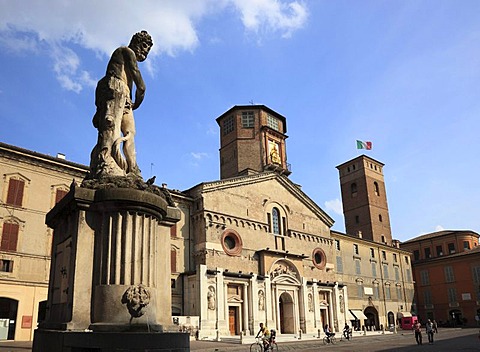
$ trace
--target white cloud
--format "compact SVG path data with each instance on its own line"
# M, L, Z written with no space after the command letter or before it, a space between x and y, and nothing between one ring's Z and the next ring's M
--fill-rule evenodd
M280 32L282 36L287 37L295 30L302 27L307 17L306 6L297 1L261 0L164 0L160 2L153 0L145 0L139 3L123 0L109 0L101 1L87 0L81 1L55 0L26 0L20 1L0 0L0 46L16 52L34 51L41 47L56 51L52 54L54 70L63 87L78 92L85 83L90 84L89 80L81 80L87 76L80 68L81 63L71 48L72 44L94 51L100 55L109 56L117 46L128 44L133 33L146 28L152 36L154 41L151 56L165 54L173 56L182 51L193 51L200 43L197 33L196 25L205 17L233 8L241 15L244 26L249 30L261 34L266 31ZM147 71L153 74L154 68L152 63L147 63ZM59 61L63 57L67 62ZM63 55L57 51L63 51Z
M209 157L208 153L202 152L197 152L199 153L193 152L190 153L190 154L195 160L199 161L208 157Z
M324 205L327 211L331 211L339 215L343 215L343 212L342 203L340 199L337 198L329 201L325 201Z

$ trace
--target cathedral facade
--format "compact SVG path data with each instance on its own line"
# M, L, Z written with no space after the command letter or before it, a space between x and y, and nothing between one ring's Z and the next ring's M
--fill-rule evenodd
M217 338L225 336L253 336L261 321L279 334L309 334L317 337L327 324L334 331L341 331L345 323L358 330L394 329L401 317L410 315L414 293L409 252L401 249L391 235L383 174L383 164L367 156L362 155L338 166L346 226L346 233L332 230L334 220L291 180L291 168L287 161L287 121L285 117L264 105L233 106L217 118L220 134L220 180L201 183L183 191L169 191L182 217L171 229L169 238L160 239L171 244L171 270L172 314L176 323L198 330L199 338ZM51 252L51 230L45 226L45 215L68 191L73 178L80 184L89 167L0 143L0 171L4 180L0 185L2 200L0 208L0 318L11 322L2 339L30 340L37 323L44 317Z

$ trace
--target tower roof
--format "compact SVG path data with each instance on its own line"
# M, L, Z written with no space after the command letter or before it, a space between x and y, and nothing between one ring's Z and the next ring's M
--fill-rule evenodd
M382 166L386 165L385 164L366 155L363 154L359 156L343 163L335 167L338 169L342 168L345 165L357 160L366 159L376 163Z
M234 111L239 110L243 110L252 109L261 110L265 111L274 116L278 118L282 121L284 128L284 133L288 132L287 131L286 122L286 118L282 115L275 111L264 105L234 105L234 106L225 112L216 119L218 125L219 124L220 125L219 121L225 116L228 115Z

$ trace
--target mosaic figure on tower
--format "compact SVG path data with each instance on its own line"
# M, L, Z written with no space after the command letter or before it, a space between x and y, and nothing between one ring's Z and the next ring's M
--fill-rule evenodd
M106 75L98 82L95 97L96 112L93 118L93 124L98 130L98 141L91 154L90 171L90 178L97 179L110 176L136 176L142 178L136 161L135 138L135 123L133 113L141 104L144 98L146 87L137 63L145 60L153 44L151 37L145 30L134 34L128 47L123 46L116 49L113 53L107 66ZM135 85L135 99L132 101L133 91L133 85ZM123 156L120 149L123 148Z

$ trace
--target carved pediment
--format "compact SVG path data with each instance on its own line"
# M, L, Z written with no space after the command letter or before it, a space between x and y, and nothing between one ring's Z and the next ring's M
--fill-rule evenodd
M238 296L230 296L232 297L228 297L227 302L230 303L243 303L243 300Z
M300 283L295 277L287 275L279 275L281 276L277 276L273 281L274 283L279 284L299 285L300 285Z
M274 263L271 268L270 273L271 280L276 282L288 280L286 279L290 278L296 284L300 284L300 276L294 264L286 260L282 259Z

